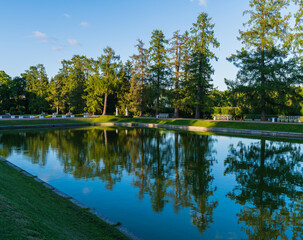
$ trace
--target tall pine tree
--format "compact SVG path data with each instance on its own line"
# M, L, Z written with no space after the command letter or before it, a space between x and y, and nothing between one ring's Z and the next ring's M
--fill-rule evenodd
M209 93L212 87L211 80L212 82L211 76L214 71L210 62L213 59L217 59L214 53L211 48L219 48L219 43L215 37L214 30L214 24L211 23L211 19L207 13L201 13L198 17L197 22L193 24L193 27L191 28L192 38L192 49L189 61L187 68L189 75L188 79L186 83L186 98L195 108L195 118L198 119L201 117L201 110L205 111L207 101Z
M137 53L132 56L132 77L131 82L129 99L131 106L133 112L139 113L140 118L143 114L144 108L145 89L149 75L149 64L148 55L148 51L145 47L144 49L144 44L142 40L139 39L137 45L136 43Z
M285 73L287 66L281 66L286 59L285 55L287 51L286 45L289 39L289 21L290 15L283 15L281 11L288 6L290 0L250 0L250 10L243 12L249 16L249 21L243 25L248 28L240 33L239 40L244 44L244 48L228 59L241 69L237 77L236 85L243 86L248 85L255 88L256 92L259 96L261 116L262 121L266 121L266 106L270 101L269 92L275 87L279 87L280 82L291 81L291 77L288 76L291 70L286 72ZM281 75L285 76L280 81L279 77L274 73L280 73L280 69L284 71ZM227 81L228 86L235 85L236 84Z
M160 114L159 113L160 107L160 97L164 89L168 85L167 81L168 71L168 63L169 59L167 55L167 51L166 46L168 42L165 38L164 33L160 30L153 30L150 43L149 54L151 63L150 68L150 76L152 88L153 95L156 102L155 111L156 109L156 115Z
M174 86L173 93L173 102L172 100L174 107L174 117L177 118L179 117L179 110L181 103L181 90L182 78L183 70L185 69L186 59L186 55L188 51L187 40L186 35L181 35L179 31L175 31L172 38L170 41L170 50L169 48L171 58L170 60L170 64L173 69L174 74L173 79Z
M102 115L106 115L107 114L108 96L116 91L118 85L120 80L119 75L120 69L121 71L122 64L120 60L120 56L115 54L114 50L110 47L108 47L104 49L104 54L98 59L101 79L100 84L100 90L104 95L104 106Z

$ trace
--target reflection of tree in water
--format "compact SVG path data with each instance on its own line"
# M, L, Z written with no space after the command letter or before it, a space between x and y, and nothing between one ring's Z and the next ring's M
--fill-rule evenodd
M272 142L268 143L263 139L259 142L247 145L239 141L238 147L230 146L229 155L225 161L226 170L224 174L234 174L238 184L227 196L241 205L245 205L238 215L239 222L245 223L244 229L247 234L249 239L276 239L279 237L287 240L286 231L289 226L292 230L294 236L298 236L298 226L302 226L302 221L297 218L298 209L302 207L297 200L302 198L303 174L302 169L303 155L300 148L293 144L289 143L276 143ZM296 202L297 211L291 202ZM300 235L302 234L302 229Z
M10 155L12 151L16 151L17 153L24 152L24 150L34 164L38 164L42 166L46 165L46 156L49 151L50 143L52 139L50 135L46 136L44 135L44 131L41 131L41 136L39 131L31 132L20 131L20 132L13 131L11 132L4 132L0 134L0 153L2 157L6 158Z
M133 185L139 189L137 198L142 199L146 195L150 196L152 207L155 212L162 212L166 204L171 202L176 213L185 208L190 208L192 223L197 226L200 232L204 232L213 221L213 212L219 203L212 198L216 188L212 186L213 177L211 168L214 162L213 140L211 136L205 136L189 134L181 134L155 130L141 129L134 129L130 130L120 129L105 130L101 128L88 128L86 129L63 129L47 131L23 131L23 136L16 141L16 134L5 134L0 136L4 147L2 151L9 155L9 151L5 150L6 146L12 150L20 149L27 150L24 154L29 155L33 162L42 165L46 165L46 157L50 150L55 152L63 167L64 171L70 173L77 179L82 178L90 179L97 178L103 181L108 189L112 189L117 182L121 181L123 174L133 174Z
M211 167L215 161L214 157L213 142L212 136L185 134L181 136L182 149L184 156L180 159L184 159L183 175L184 179L184 185L194 201L191 205L191 216L193 224L197 226L200 232L204 232L209 225L213 222L213 212L219 203L212 199L214 192L217 189L211 185L214 178L211 172Z

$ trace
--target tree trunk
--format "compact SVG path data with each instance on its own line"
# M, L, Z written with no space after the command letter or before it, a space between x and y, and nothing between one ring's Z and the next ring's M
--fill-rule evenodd
M174 118L178 118L179 116L179 108L177 107L175 107L174 112Z
M179 96L179 91L178 93L179 89L179 68L177 65L176 70L177 68L176 72L176 76L175 91L175 102L176 100L175 104L178 104ZM179 110L178 106L175 106L174 111L174 118L178 118L179 116Z
M196 105L195 116L196 119L200 119L200 109L199 105Z
M59 106L57 104L56 109L56 114L59 114Z
M158 68L157 84L157 95L156 110L156 115L160 114L159 113L159 99L160 95L159 97L160 93L160 73Z
M140 98L141 102L140 111L139 117L142 117L143 115L143 76L144 78L143 69L143 60L141 56L141 90L140 88L141 100Z
M264 75L265 61L264 52L264 48L262 48L261 53L262 54L261 57L262 72L261 73L261 121L266 121L266 110L265 108L266 104L265 95L265 91L264 87L265 81L266 80Z
M106 110L107 112L107 102L108 94L105 94L104 101L104 105L103 114L101 115L106 115L107 114Z
M199 105L200 101L201 88L199 83L198 82L197 91L197 98L198 104L196 106L195 117L196 119L200 119L201 112L200 107Z
M176 62L175 66L176 70L175 76L176 74L175 87L175 104L178 104L179 96L179 81L180 61L180 54L181 54L179 50L179 45L178 36L176 39ZM175 106L174 113L174 117L177 118L179 117L179 111L178 106Z

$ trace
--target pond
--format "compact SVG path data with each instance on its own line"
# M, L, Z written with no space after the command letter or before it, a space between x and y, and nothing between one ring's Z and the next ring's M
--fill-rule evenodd
M254 139L228 136L206 135L150 129L132 129L90 127L84 128L36 130L1 131L0 136L0 153L3 157L99 212L114 221L119 222L137 235L147 240L162 239L292 239L301 239L303 234L303 143L297 140Z

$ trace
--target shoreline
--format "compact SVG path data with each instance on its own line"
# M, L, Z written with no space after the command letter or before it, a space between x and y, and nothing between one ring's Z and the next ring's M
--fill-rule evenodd
M28 124L22 125L22 118L17 122L21 124L0 126L0 130L28 129L43 128L49 128L78 127L93 126L116 127L131 127L129 128L137 127L173 130L177 130L195 132L207 132L212 133L237 135L261 137L275 137L280 138L303 139L303 125L294 125L294 122L288 125L302 128L302 131L298 132L293 131L291 132L285 131L259 130L240 128L232 128L233 123L243 125L243 122L229 121L213 121L221 125L228 125L228 127L198 126L193 125L178 124L178 121L187 123L194 120L182 119L163 119L141 118L114 118L108 120L105 118L92 118L90 122L86 118L84 123L82 118L75 118L73 119L61 120L57 121L53 119L52 120L46 119L38 119L33 121L39 121L39 124ZM254 123L262 126L262 124L281 124L279 123ZM245 122L245 124L253 124L253 122ZM201 122L203 126L203 120L196 120ZM170 123L174 123L175 120L177 124L168 124ZM52 124L48 122L54 120ZM287 126L284 122L282 125ZM44 125L43 121L47 121ZM63 124L59 122L63 120ZM141 119L145 122L140 122ZM209 120L204 122L210 122Z
M48 189L55 194L62 198L67 200L71 203L75 205L83 210L85 210L110 226L116 229L130 239L135 240L142 240L140 237L136 236L133 232L129 231L126 227L122 226L121 223L117 222L117 223L104 216L100 213L82 203L76 199L61 191L44 181L21 168L0 156L0 162L1 162L12 168L17 172L33 180L38 184L42 184L44 188Z

